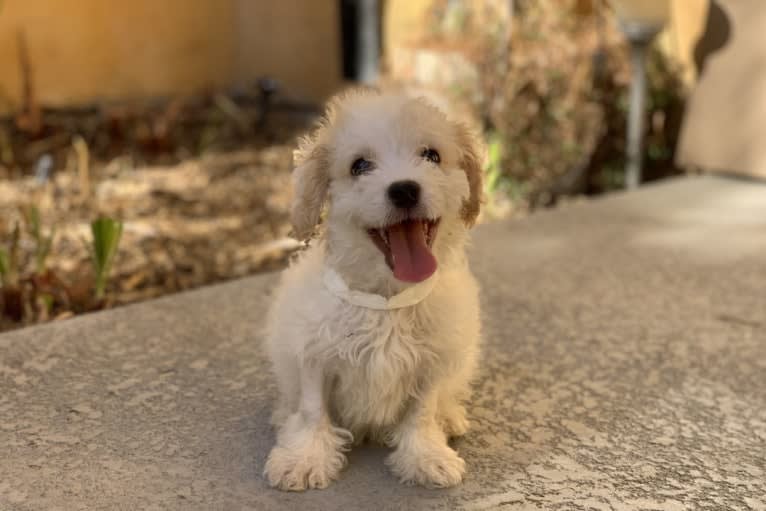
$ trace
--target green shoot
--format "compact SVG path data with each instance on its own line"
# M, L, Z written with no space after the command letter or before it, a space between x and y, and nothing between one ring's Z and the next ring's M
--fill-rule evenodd
M41 317L45 318L49 318L51 313L53 309L54 302L54 298L51 294L47 293L41 293L37 298L39 308L40 306Z
M38 275L45 271L46 261L50 253L56 229L52 228L48 236L44 236L42 232L42 225L40 213L38 208L34 206L30 206L22 210L28 233L35 240L35 270Z
M93 238L92 251L92 256L95 274L95 296L98 301L103 299L112 264L116 255L123 228L122 222L106 217L101 217L91 222L91 229Z
M0 249L0 285L1 283L4 287L6 283L5 281L9 271L9 258L8 253L4 249Z
M485 191L491 195L496 191L500 183L502 176L502 160L501 137L495 133L490 135L488 143L488 159L485 171Z
M19 252L20 229L17 221L12 232L10 246L9 250L0 249L0 282L4 288L15 288L18 284Z

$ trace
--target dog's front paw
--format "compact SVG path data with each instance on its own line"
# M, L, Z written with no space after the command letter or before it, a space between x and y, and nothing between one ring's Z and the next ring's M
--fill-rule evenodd
M465 471L465 462L455 451L448 446L435 443L427 447L403 449L400 447L388 457L387 462L394 474L399 477L401 482L408 484L417 484L431 488L443 488L457 485L461 482Z
M285 447L277 446L272 449L265 466L264 474L271 486L288 491L302 491L308 489L322 489L327 487L331 482L337 478L341 470L346 465L346 458L344 454L337 451L323 452L312 452L305 449L293 449Z

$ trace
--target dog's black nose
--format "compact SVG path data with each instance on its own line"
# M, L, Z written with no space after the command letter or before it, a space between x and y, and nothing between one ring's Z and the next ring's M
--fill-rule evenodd
M389 187L387 192L390 200L396 207L404 209L410 209L417 205L419 201L421 188L417 182L410 180L393 182Z

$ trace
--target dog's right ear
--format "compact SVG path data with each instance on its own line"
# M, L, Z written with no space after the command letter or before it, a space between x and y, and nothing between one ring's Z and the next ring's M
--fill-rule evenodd
M294 161L296 165L292 178L293 186L293 196L291 210L292 236L301 241L307 240L312 234L319 221L326 198L329 182L330 149L320 141L321 127L316 133L299 141L299 147L294 153Z

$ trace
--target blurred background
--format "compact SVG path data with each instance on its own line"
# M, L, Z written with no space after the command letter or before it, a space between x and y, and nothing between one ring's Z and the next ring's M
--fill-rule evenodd
M327 97L354 83L403 88L429 96L482 130L489 149L484 220L520 215L624 187L630 90L636 63L615 6L605 0L145 0L110 2L101 0L0 0L0 330L56 319L281 267L298 244L288 238L289 173L295 137L311 126ZM645 55L646 101L641 111L643 182L697 170L676 155L685 109L708 56L721 49L728 37L727 13L717 3L706 0L646 0L663 11L656 38L648 38Z

